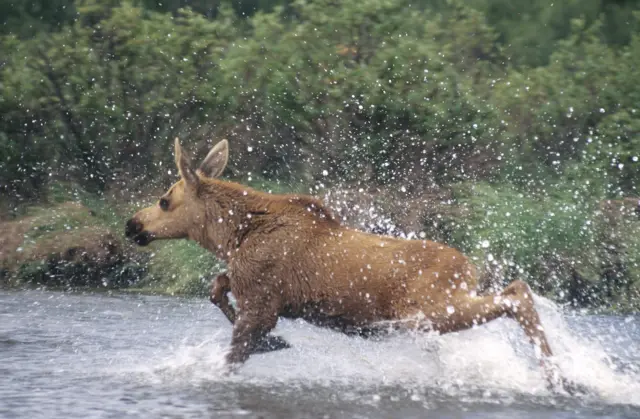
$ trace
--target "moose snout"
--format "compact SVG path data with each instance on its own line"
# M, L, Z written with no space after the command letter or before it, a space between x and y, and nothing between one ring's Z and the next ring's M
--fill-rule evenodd
M137 244L141 246L145 246L149 244L154 238L152 234L147 231L144 231L144 227L142 223L133 218L128 220L125 227L125 233L126 237L130 238Z
M127 221L125 228L125 233L126 237L133 237L143 231L143 224L138 221L132 218Z

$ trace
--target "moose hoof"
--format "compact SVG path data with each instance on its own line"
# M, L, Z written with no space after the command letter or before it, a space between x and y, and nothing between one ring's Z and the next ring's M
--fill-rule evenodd
M278 336L272 335L268 335L259 341L253 352L255 354L265 353L279 350L286 349L292 347L284 339Z
M589 389L585 386L572 381L565 378L560 378L560 384L554 388L553 392L559 393L563 392L571 396L585 396L590 393Z
M543 365L545 369L547 377L547 387L552 393L561 394L572 396L583 396L589 394L589 389L585 386L577 383L562 376L557 365L550 364L552 365Z

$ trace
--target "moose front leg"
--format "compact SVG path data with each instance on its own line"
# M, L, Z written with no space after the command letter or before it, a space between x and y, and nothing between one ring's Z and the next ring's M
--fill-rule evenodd
M217 276L212 282L210 297L210 301L221 310L228 320L234 325L236 321L236 312L229 300L228 293L231 292L230 278L224 273ZM270 335L263 336L251 353L256 354L263 353L290 348L290 346L285 340L278 336Z
M227 356L227 362L230 364L239 364L245 362L251 354L258 353L260 348L265 340L269 337L269 333L276 325L278 317L278 313L270 307L251 307L250 309L241 311L234 325L233 334L231 345L231 350ZM285 341L281 341L288 346L289 346Z
M217 276L212 282L210 296L210 301L219 308L231 323L234 324L236 316L235 310L229 300L228 293L231 292L230 278L224 273Z

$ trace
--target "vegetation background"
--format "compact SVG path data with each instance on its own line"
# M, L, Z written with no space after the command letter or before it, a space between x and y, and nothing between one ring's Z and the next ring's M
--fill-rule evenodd
M424 236L451 244L470 254L485 271L485 286L499 286L519 276L527 280L536 291L573 306L636 311L640 306L640 224L638 213L640 166L640 2L629 0L358 0L241 0L0 0L0 220L0 279L10 285L30 283L67 286L130 287L167 292L203 293L211 275L222 267L212 257L188 242L159 244L143 253L122 242L122 220L175 179L171 142L176 135L199 159L218 138L230 138L232 159L227 177L275 191L296 191L323 196L350 223L361 228Z

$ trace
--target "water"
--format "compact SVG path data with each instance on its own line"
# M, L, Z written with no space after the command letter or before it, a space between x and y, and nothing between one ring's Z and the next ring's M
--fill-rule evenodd
M640 417L640 317L562 316L554 305L543 299L537 299L550 340L565 375L590 389L590 394L574 397L554 395L547 391L531 350L513 321L501 320L482 328L453 335L397 335L374 341L345 336L296 321L280 321L276 331L293 345L292 349L254 356L235 375L223 376L223 360L232 329L222 315L207 300L126 295L74 294L45 291L0 292L0 418L122 418L155 417L339 418L442 417L469 418L537 418Z

